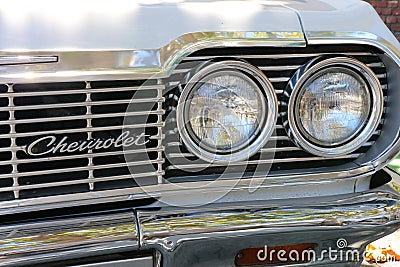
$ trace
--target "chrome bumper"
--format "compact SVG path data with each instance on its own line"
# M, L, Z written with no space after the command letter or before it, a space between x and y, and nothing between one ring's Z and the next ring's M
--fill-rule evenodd
M346 239L348 248L363 250L368 243L380 237L391 233L400 227L400 187L394 183L378 189L362 193L321 198L308 198L277 202L241 203L190 208L163 208L156 210L127 210L105 215L81 216L68 219L51 220L0 227L0 266L21 266L29 264L39 264L43 262L68 260L123 252L156 251L149 262L149 256L132 260L129 266L197 266L232 266L239 251L246 248L307 243L317 243L317 251L336 246L338 238ZM313 263L318 266L331 264L329 259ZM339 266L354 266L355 262L342 262Z

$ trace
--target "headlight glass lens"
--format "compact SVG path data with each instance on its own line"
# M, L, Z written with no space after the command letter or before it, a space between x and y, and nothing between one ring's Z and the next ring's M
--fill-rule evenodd
M204 77L192 90L188 98L186 120L189 125L189 132L199 145L208 150L222 152L231 152L239 149L247 145L256 136L260 129L260 124L266 114L266 105L264 97L262 93L255 82L246 75L238 71L218 71Z
M357 73L349 69L337 67L330 67L312 76L305 84L300 92L295 112L296 116L296 121L301 131L313 142L319 145L328 146L334 146L342 144L350 140L361 130L368 119L371 105L371 98L368 86L362 77Z

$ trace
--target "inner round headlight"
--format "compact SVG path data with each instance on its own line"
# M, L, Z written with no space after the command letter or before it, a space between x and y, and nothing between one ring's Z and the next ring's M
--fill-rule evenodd
M349 69L335 67L331 67L319 72L311 77L299 93L298 100L295 110L297 123L302 131L311 141L324 146L335 146L343 143L354 137L363 127L369 116L371 102L369 89L367 84L359 74Z
M194 138L206 148L208 148L212 151L226 152L234 151L247 144L254 138L259 130L260 124L263 120L266 105L264 97L256 84L250 78L239 72L233 71L220 71L207 76L191 90L188 100L190 103L187 113L187 119Z
M247 63L232 61L226 61L209 65L203 68L189 81L180 98L177 113L178 127L183 140L191 152L203 159L210 161L236 161L249 157L265 144L272 132L276 116L276 101L272 86L260 71Z
M285 94L290 96L288 107L288 131L296 143L313 154L324 156L334 156L343 155L353 152L369 139L378 124L382 114L383 104L383 97L381 87L378 79L368 67L359 61L349 58L330 58L314 64L308 64L297 72L291 80Z

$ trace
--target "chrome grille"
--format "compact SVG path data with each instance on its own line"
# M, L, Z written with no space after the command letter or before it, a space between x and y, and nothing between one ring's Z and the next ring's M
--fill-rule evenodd
M287 135L282 123L283 105L282 96L287 83L298 68L305 64L314 58L322 55L331 56L343 55L356 58L370 67L375 72L381 83L386 97L387 93L386 69L379 56L380 52L378 50L355 46L339 46L335 48L326 46L318 47L285 49L261 48L249 48L245 49L237 48L217 48L200 51L185 58L175 71L167 84L169 90L166 96L167 111L165 147L166 165L165 163L166 177L173 181L182 181L176 177L199 175L191 171L204 168L200 173L206 175L211 175L229 172L235 172L235 165L239 171L244 171L244 175L253 175L259 169L263 170L260 166L265 165L270 175L301 173L338 170L344 170L356 165L352 162L364 154L373 144L380 134L383 123L383 119L372 137L358 150L348 155L332 158L325 158L313 155L297 147ZM191 74L191 69L201 62L212 60L223 60L225 59L244 60L259 68L266 75L273 85L279 101L279 114L275 132L264 148L245 162L230 163L229 170L224 165L210 164L202 161L188 151L178 137L174 116L175 109L180 93ZM247 165L243 170L243 165Z
M156 184L162 175L162 131L164 110L162 108L164 86L157 80L126 80L122 81L92 81L57 83L25 84L0 84L0 200L25 199L29 198L126 188L138 186L130 174L129 167L134 173L134 177L140 180L140 184ZM141 147L126 148L125 153L133 160L126 161L121 147L111 147L107 149L90 150L67 153L57 153L38 156L29 155L26 151L27 145L44 136L66 137L73 141L80 142L94 138L101 139L115 138L128 129L132 135L145 132L149 139L148 143ZM125 117L131 118L135 123L123 125ZM131 102L135 108L126 114L127 107Z
M325 46L317 48L237 48L206 49L191 55L184 60L168 78L144 80L81 81L53 83L28 83L0 84L0 200L27 199L61 195L70 196L77 193L94 193L85 195L86 199L99 197L96 192L107 191L107 196L116 196L130 194L126 190L121 193L114 190L125 188L133 188L138 186L131 174L142 184L160 184L164 176L171 181L182 181L189 176L195 176L196 180L207 179L208 175L219 174L227 170L225 166L198 161L196 157L188 152L180 140L175 121L175 107L181 91L192 70L201 61L227 58L247 61L261 69L273 84L279 100L289 79L299 67L315 57L322 55L345 55L355 57L372 68L379 78L383 86L385 96L387 96L386 70L379 56L379 51L363 47L340 47L334 48ZM324 172L346 170L355 165L353 161L360 158L373 144L379 135L383 120L377 131L365 145L350 155L328 159L312 155L295 146L287 136L279 117L275 132L268 144L246 162L232 163L229 170L237 179L236 170L241 172L246 165L244 175L253 175L256 169L271 164L271 176L320 171ZM135 133L145 132L150 138L146 146L130 148L124 151L131 157L127 162L121 149L114 148L37 156L27 155L26 146L41 137L51 135L59 138L66 135L71 141L80 141L95 138L105 139L118 136L125 128ZM124 126L123 121L126 116L133 118L133 123ZM127 111L129 103L133 103L134 108ZM271 152L276 156L271 159ZM200 167L203 171L195 171Z

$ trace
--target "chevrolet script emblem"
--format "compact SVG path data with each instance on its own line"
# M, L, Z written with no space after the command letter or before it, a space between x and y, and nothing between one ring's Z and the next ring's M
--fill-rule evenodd
M132 136L129 131L124 131L118 137L105 139L97 138L90 139L79 141L69 141L67 136L62 137L58 139L56 136L45 136L38 139L33 142L26 147L26 151L28 155L35 156L40 156L48 154L81 152L83 151L90 150L95 151L93 150L108 149L113 147L115 148L135 146L140 146L144 145L150 141L147 137L150 136L143 133L139 135Z

